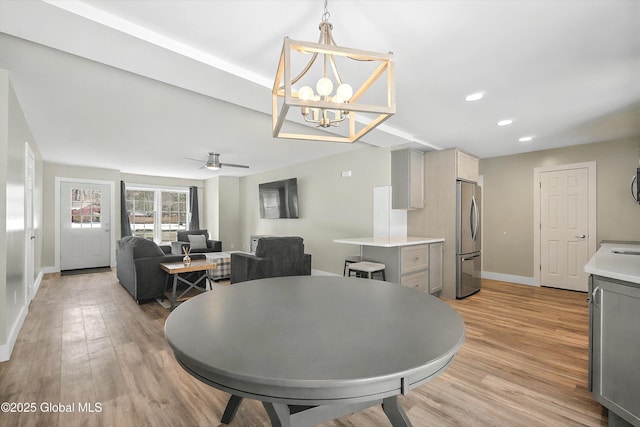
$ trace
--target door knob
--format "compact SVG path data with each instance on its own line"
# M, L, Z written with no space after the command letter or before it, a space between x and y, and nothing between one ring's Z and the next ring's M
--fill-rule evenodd
M586 238L586 235L582 234L583 235L578 235L574 237L576 238L582 239Z

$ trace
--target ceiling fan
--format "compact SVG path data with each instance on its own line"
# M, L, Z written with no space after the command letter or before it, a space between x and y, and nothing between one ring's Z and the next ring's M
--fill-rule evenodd
M220 153L215 153L209 152L208 157L201 168L206 168L210 170L219 170L223 167L250 168L246 165L233 164L229 163L221 163L219 160ZM186 159L196 161L201 162L203 161L199 159L195 159L188 158Z

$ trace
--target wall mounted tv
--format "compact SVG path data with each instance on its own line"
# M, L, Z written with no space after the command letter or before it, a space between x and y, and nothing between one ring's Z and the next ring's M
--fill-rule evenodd
M297 183L297 178L291 178L289 179L259 184L259 193L260 217L269 219L286 218L299 218Z

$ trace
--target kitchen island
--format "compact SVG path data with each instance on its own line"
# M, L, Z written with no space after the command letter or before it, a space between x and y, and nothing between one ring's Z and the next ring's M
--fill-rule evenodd
M386 276L388 281L398 283L404 286L415 288L433 294L438 294L442 289L443 280L442 273L442 266L444 242L444 238L424 237L360 237L356 238L334 239L335 243L349 244L360 246L360 254L363 260L377 262L385 264Z
M584 267L585 272L590 273L589 286L589 303L590 325L589 348L589 387L595 399L609 410L609 426L640 426L640 371L637 364L640 359L640 282L640 243L631 243L603 242L597 252Z

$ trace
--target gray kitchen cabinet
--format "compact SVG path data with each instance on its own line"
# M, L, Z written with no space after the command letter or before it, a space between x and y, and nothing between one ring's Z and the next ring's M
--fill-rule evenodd
M426 292L434 293L442 288L442 242L392 247L363 246L363 255L364 259L386 264L385 265L386 280Z
M640 360L640 291L640 285L614 279L594 275L590 276L590 307L589 384L595 399L609 409L609 425L627 425L640 426L640 370L637 365Z
M392 208L405 210L422 209L424 206L424 153L420 151L409 149L391 151L391 172L392 194Z
M462 151L456 149L455 153L456 159L456 178L464 180L474 182L478 182L479 176L479 159L476 157Z
M443 287L443 265L444 243L434 243L429 245L429 293L434 294L440 292Z

